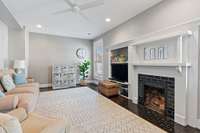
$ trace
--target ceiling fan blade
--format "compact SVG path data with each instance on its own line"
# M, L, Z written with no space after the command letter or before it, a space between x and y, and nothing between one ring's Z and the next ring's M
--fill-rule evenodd
M79 6L79 7L81 10L85 10L91 8L97 7L103 5L104 4L104 0L95 0L95 1L84 4Z
M85 20L90 21L90 20L86 15L81 12L77 13L85 19Z
M72 9L67 9L63 10L52 13L54 15L63 14L68 12L72 12Z
M63 0L72 8L76 5L74 4L69 0Z

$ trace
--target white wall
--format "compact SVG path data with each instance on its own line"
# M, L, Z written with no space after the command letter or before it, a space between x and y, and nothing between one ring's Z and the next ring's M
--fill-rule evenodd
M8 29L7 25L5 25L1 20L0 22L0 69L8 67L7 64L8 66L8 61L7 63L8 59Z
M29 53L30 51L29 58L29 63L30 61L29 68L29 76L33 77L42 84L50 84L51 82L51 66L54 64L72 64L80 62L76 55L76 50L79 48L84 48L88 51L87 54L87 58L91 60L92 60L92 42L88 40L79 39L64 37L55 36L42 34L32 33L30 33L30 40Z

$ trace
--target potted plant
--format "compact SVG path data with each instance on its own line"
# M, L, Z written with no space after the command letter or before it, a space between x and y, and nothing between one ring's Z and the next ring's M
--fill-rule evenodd
M87 81L86 80L88 77L90 66L91 64L89 60L86 60L79 65L80 74L81 78L80 85L87 85Z

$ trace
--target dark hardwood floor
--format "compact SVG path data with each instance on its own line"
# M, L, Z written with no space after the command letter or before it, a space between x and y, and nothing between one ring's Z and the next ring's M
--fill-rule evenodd
M187 126L186 127L182 126L179 124L170 119L160 115L160 114L149 109L141 105L137 105L133 103L129 100L121 96L116 96L109 98L109 99L121 106L125 108L135 114L148 121L157 126L170 133L200 133L200 130ZM88 87L96 91L97 91L97 86L94 84L89 84ZM44 88L40 90L43 91L50 91L53 89L51 88ZM77 87L79 87L78 85Z

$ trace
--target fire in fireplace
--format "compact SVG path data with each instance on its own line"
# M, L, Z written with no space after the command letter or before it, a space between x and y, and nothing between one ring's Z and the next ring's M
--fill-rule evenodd
M164 114L165 112L165 102L164 89L158 88L147 86L145 84L144 89L144 106L146 106L146 107L151 109L159 113Z

